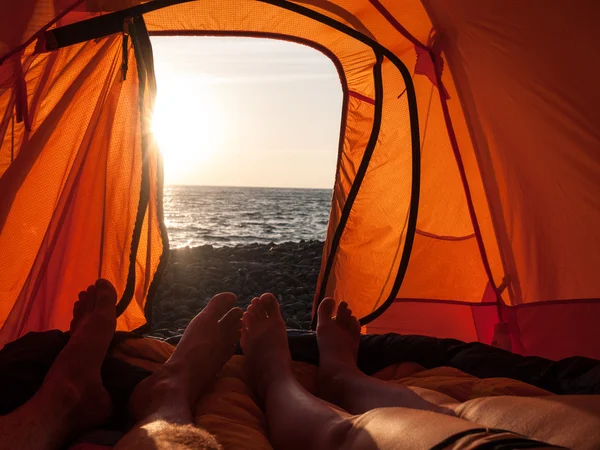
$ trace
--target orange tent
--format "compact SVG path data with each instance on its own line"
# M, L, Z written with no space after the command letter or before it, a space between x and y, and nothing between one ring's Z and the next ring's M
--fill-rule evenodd
M600 33L594 22L600 11L598 2L497 2L425 0L296 0L153 0L32 0L2 4L0 13L0 346L32 330L67 329L79 286L102 276L114 281L120 295L118 329L134 330L149 321L149 305L169 250L162 215L162 177L160 156L147 128L156 89L149 35L217 35L267 37L308 44L330 57L338 69L344 94L338 163L327 238L315 303L327 295L346 300L371 333L391 331L493 343L523 354L559 358L577 354L600 359L600 276L600 114L599 65L593 57Z

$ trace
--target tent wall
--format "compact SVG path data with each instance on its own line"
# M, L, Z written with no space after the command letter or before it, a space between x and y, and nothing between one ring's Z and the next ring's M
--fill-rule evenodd
M22 57L24 80L27 91L28 116L23 123L17 123L14 136L11 127L5 127L0 154L5 162L9 147L14 156L12 163L4 165L0 185L0 265L3 275L0 279L0 340L2 344L27 332L55 328L67 330L78 292L99 277L105 277L114 283L120 296L127 286L133 235L139 210L142 181L142 142L139 79L131 43L125 55L128 70L126 80L122 80L122 35L113 35L98 41L91 41L50 52ZM137 271L147 275L154 273L162 246L146 226L139 232L142 252L138 253ZM119 320L119 329L131 330L145 323L143 311L148 284L139 276L133 300ZM16 90L9 88L0 92L1 117L12 122ZM156 228L157 215L149 210L144 223ZM156 151L147 158L156 173ZM149 192L155 203L158 192Z
M593 23L600 10L597 2L584 2L576 8L562 3L527 2L516 7L510 3L485 5L471 0L451 9L445 2L425 1L440 39L440 45L456 83L458 96L463 104L465 118L474 144L477 166L473 165L484 180L486 203L491 211L495 234L508 280L508 305L517 307L506 314L514 344L524 352L560 356L577 353L600 358L600 331L590 319L599 315L600 279L595 275L600 262L600 160L598 156L600 144L597 79L600 75L600 65L588 56L595 53L600 33Z
M510 276L511 305L561 299L596 298L600 296L600 279L594 275L600 262L600 237L596 225L600 218L600 197L598 193L600 174L599 91L597 87L600 65L588 57L595 52L600 32L594 25L599 8L597 3L588 2L576 7L559 3L540 9L541 2L528 2L514 9L510 3L486 5L470 0L450 9L443 2L430 1L431 16L442 39L442 46L465 108L466 119L473 136L497 235L502 245L502 253ZM485 52L481 51L481 42L486 42Z
M556 359L577 354L600 358L600 331L596 324L600 311L600 282L595 273L600 261L600 184L600 160L597 156L600 146L597 80L600 74L600 67L586 55L593 54L600 35L593 22L599 11L598 4L589 2L577 8L565 4L533 2L515 4L511 2L489 4L472 1L450 6L447 2L429 0L424 2L436 30L436 49L444 58L447 66L443 76L450 95L448 103L478 220L497 284L504 277L503 305L486 304L486 295L482 296L483 303L469 305L463 296L445 304L428 301L427 288L415 288L421 295L400 298L380 320L368 326L371 331L399 330L492 343L494 325L501 321L506 323L507 338L513 351ZM410 286L411 270L421 268L417 241L402 292ZM457 254L455 260L459 265L463 254ZM493 252L494 248L500 249L497 258Z

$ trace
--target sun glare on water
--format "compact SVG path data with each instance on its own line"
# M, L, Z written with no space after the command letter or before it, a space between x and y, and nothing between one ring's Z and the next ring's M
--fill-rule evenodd
M163 156L166 179L176 182L177 176L192 172L200 165L208 160L219 147L222 128L218 106L211 95L210 86L193 79L189 80L183 77L173 76L159 84L152 121L152 130Z

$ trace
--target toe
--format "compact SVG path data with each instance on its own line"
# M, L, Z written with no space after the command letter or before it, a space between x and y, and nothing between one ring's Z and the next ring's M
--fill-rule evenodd
M115 289L113 285L107 280L103 279L99 279L96 283L96 300L94 305L95 311L109 314L114 316L117 302L117 294Z
M250 306L252 306L252 312L256 315L258 319L263 319L267 318L267 313L264 305L260 298L255 297L252 301Z
M236 307L227 312L219 322L222 331L226 333L234 332L239 332L242 326L241 320L243 315L243 311L238 307Z
M111 282L105 279L99 278L95 284L97 293L102 296L102 300L107 302L116 303L117 295L116 289Z
M247 310L243 313L242 320L243 324L245 328L249 330L250 329L258 322L258 319L251 313Z
M89 285L86 291L87 296L89 301L93 301L94 296L95 298L97 288L96 287L95 285Z
M78 299L80 300L76 302L74 306L74 312L73 310L74 316L82 315L80 314L84 313L87 309L89 304L88 298L89 298L87 291L81 291L78 295Z
M351 316L349 322L349 329L351 333L355 336L359 336L361 331L361 327L359 321L353 316Z
M346 313L346 317L345 324L347 328L351 329L353 326L353 321L357 319L355 317L353 314L351 309L349 308L347 308Z
M337 323L343 327L347 327L349 321L350 315L347 303L345 302L341 302L338 306L335 319Z
M260 300L262 299L256 299L256 301L253 301L251 305L249 305L253 307L254 314L256 314L257 315L259 319L263 320L267 318L268 316L263 301Z
M94 307L96 303L97 295L97 289L95 285L91 285L87 287L86 295L87 293L86 308L88 310L92 310Z
M75 302L74 306L73 307L73 319L78 319L84 310L85 306L85 302L80 300L80 301Z
M260 296L260 303L266 313L268 317L274 317L278 315L280 310L278 300L272 293L266 293Z
M318 321L322 323L325 321L329 321L332 320L333 314L335 307L335 302L333 298L328 297L323 299L319 306L317 314L318 316Z
M250 304L246 310L246 313L252 317L253 318L255 322L257 322L266 318L266 314L265 314L263 309L259 307L257 299L254 299L251 304Z
M218 294L212 298L204 309L203 312L212 316L217 320L221 318L230 310L234 307L237 302L237 298L236 295L230 292L226 292Z

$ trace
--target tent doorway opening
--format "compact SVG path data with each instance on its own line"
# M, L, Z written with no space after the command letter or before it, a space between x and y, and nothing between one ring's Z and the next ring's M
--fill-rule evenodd
M292 42L256 37L179 36L175 37L151 37L157 83L157 94L152 123L152 131L164 157L164 217L171 248L170 259L153 304L151 335L167 338L177 336L195 314L219 291L233 291L241 307L246 306L256 296L268 291L279 297L287 324L292 328L310 328L312 305L327 228L337 164L342 116L343 92L336 66L327 56L311 47Z

